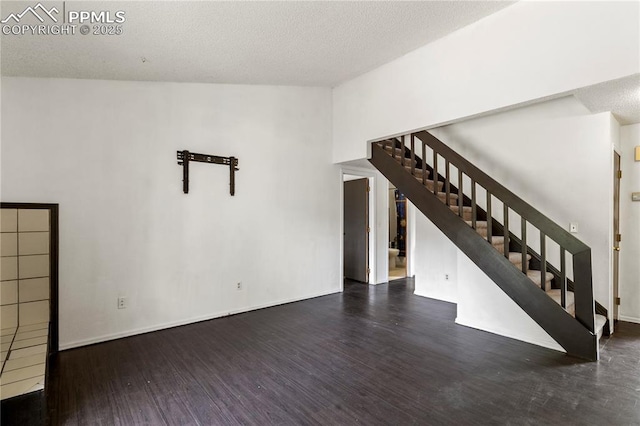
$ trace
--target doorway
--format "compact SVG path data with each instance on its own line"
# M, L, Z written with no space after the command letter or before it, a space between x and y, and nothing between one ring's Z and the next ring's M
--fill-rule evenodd
M620 154L614 151L614 159L613 200L613 232L614 236L613 253L613 295L614 299L613 308L613 317L614 321L618 321L619 315L620 296L619 293L619 259L621 235L620 232L620 191L621 169L621 158Z
M365 283L369 283L369 276L370 272L369 263L369 197L370 187L368 178L361 178L357 179L344 181L344 220L343 243L343 256L344 278L353 280Z
M407 259L409 250L408 239L408 204L405 195L400 192L393 184L389 183L389 276L389 281L405 278L407 277Z

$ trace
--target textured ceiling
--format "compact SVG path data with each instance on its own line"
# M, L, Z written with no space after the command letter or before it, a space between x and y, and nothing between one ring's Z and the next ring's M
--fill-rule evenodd
M640 74L635 74L631 76L576 90L573 95L581 102L593 113L611 111L621 125L640 123Z
M2 76L17 76L220 83L333 86L361 74L508 6L514 2L480 1L434 1L412 2L385 1L365 2L312 2L296 1L274 2L188 2L184 1L124 2L69 2L65 3L68 10L123 10L127 13L122 35L23 36L3 35L1 44ZM3 18L35 2L3 2L1 12ZM57 5L62 11L62 2L43 2L48 6Z

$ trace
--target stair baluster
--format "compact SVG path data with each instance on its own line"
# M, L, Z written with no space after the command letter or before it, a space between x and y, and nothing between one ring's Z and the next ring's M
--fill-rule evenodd
M415 152L415 136L412 134L410 137L411 150L410 154L411 164L411 174L415 176L415 165L416 161Z
M565 250L562 246L560 249L560 279L561 301L561 306L566 309L566 294L567 290L566 267L566 254Z
M431 148L433 149L433 164L432 168L433 170L433 174L432 178L434 183L433 193L437 195L438 191L438 185L437 185L439 178L438 180L439 175L438 170L438 154L435 148Z
M490 244L492 243L493 220L492 215L492 198L491 194L488 189L485 188L486 194L486 207L487 235L487 239Z
M458 208L461 215L463 214L464 201L463 182L463 173L459 168L458 171L458 188L457 192L458 198Z
M546 292L546 271L547 267L546 262L546 237L544 233L540 230L540 266L541 286L542 290Z
M475 231L477 229L477 225L476 221L477 215L476 192L476 183L472 178L471 185L471 189L472 217L472 227Z
M422 184L426 186L427 179L426 162L426 144L423 143L422 146ZM413 138L415 138L415 135L412 135Z
M450 204L450 165L449 161L445 158L445 189L446 193L445 197L446 201L445 203L448 207ZM461 212L458 212L459 216Z
M504 240L503 244L504 250L504 254L507 259L509 258L510 235L509 228L509 209L507 204L503 202L503 230ZM526 262L526 257L525 260Z
M527 253L527 223L525 219L521 215L521 239L522 261L522 271L526 274L528 270L528 265L526 261Z

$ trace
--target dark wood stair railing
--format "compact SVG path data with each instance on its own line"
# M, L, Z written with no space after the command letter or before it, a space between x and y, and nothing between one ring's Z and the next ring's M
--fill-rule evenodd
M598 354L591 270L591 251L589 247L429 133L421 131L396 139L373 143L371 163L377 168L407 196L418 209L424 214L503 290L571 355L590 360L597 359ZM560 293L560 305L534 286L527 274L529 259L539 264L540 284L544 291L548 272L552 273ZM554 241L560 248L560 265L554 266L547 260L547 239ZM527 224L537 229L540 237L538 254L527 245ZM510 229L509 216L510 210L520 215L520 239ZM486 240L492 245L497 231L503 234L502 253L497 250L486 250ZM502 203L503 224L498 223L493 216L492 207L494 198ZM509 259L510 249L517 248L521 254L521 273ZM568 290L574 291L575 319L566 311ZM477 187L484 189L486 196L486 211L478 205ZM572 255L573 281L567 277L566 253ZM486 220L486 236L481 236L477 231L478 222ZM457 169L457 188L451 181L451 166ZM464 189L465 177L471 182L466 195ZM465 215L470 215L470 227L465 220ZM439 163L444 165L444 170L439 174ZM420 146L421 151L416 151L416 145Z

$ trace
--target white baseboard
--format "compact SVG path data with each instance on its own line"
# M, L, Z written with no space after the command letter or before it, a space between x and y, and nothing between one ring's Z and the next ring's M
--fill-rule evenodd
M619 315L619 320L622 321L630 322L635 323L639 323L640 325L640 318L622 315Z
M499 330L494 327L488 327L484 325L479 324L476 322L472 323L464 319L457 317L455 321L456 324L467 327L487 332L517 340L532 344L565 353L567 352L559 346L553 346L548 343L549 342L539 341L535 339L524 339L520 336L513 335L503 330Z
M430 294L420 292L416 290L415 289L413 294L417 296L429 298L435 300L451 303L453 304L457 304L457 301L452 298L451 299L445 298L437 298Z
M224 311L197 317L194 317L182 320L158 324L151 326L134 329L116 333L102 335L96 337L69 342L60 343L59 348L60 351L108 341L137 335L190 324L227 316L256 310L280 305L319 297L342 292L340 291L330 291L328 292L322 292L309 295L303 297L286 299L264 304L247 307L229 311Z

